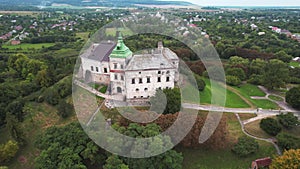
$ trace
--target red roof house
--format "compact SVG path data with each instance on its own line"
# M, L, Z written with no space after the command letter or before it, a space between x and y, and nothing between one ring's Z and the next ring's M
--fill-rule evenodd
M265 158L258 159L254 161L252 161L251 169L258 169L270 166L272 162L271 158L269 157Z

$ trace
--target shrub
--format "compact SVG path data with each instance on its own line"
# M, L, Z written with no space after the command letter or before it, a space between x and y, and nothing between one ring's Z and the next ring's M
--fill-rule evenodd
M292 106L292 107L296 108L300 108L300 87L295 87L291 89L286 93L286 102Z
M236 154L241 157L245 157L253 153L257 152L259 148L259 144L258 143L255 139L249 137L243 136L245 137L241 137L238 139L238 143L233 146L232 151Z
M297 125L298 124L299 124L298 118L292 113L283 114L283 113L279 115L277 115L277 118L280 124L284 127L288 129L290 129Z
M60 100L58 107L58 111L57 113L60 117L65 118L69 117L73 112L74 111L73 106L73 105L68 103L64 100Z
M281 133L279 134L278 134L276 138L277 138L279 147L283 150L295 149L300 148L300 139L292 135L285 133Z
M262 119L260 123L260 128L266 132L267 133L273 136L276 136L281 130L282 129L280 125L277 120L276 120L272 118L264 118L266 119Z
M238 77L229 75L230 76L226 76L226 83L233 86L237 86L242 83L241 82L241 81Z

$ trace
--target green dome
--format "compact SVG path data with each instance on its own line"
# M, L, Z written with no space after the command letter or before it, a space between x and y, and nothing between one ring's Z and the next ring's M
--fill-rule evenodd
M132 55L132 51L124 44L123 39L121 35L121 33L120 33L118 38L118 42L116 46L112 52L110 56L112 58L126 58L131 55Z

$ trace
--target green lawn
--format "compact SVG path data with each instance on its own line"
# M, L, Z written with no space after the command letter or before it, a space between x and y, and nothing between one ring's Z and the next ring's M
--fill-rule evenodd
M235 93L231 91L226 89L227 94L226 95L226 102L225 107L234 108L249 108L250 106L243 100L237 95ZM204 90L200 92L200 103L203 104L210 104L211 102L211 97L212 97L210 81L209 79L204 79L206 86ZM218 93L222 93L222 90L224 90L224 88L222 85L218 84L217 87L214 92L218 94ZM221 99L223 98L218 98Z
M262 97L266 95L263 91L261 91L257 86L250 84L244 84L239 87L234 87L241 95L247 99L257 107L265 109L277 109L279 108L277 104L267 99L252 99L251 96L257 96Z
M215 150L196 149L178 148L179 151L183 153L184 160L183 165L183 169L245 169L250 167L253 160L270 156L272 157L274 154L274 148L271 144L267 144L262 142L259 142L260 146L259 151L255 154L249 156L245 158L241 158L237 156L231 152L231 149L220 150L214 151Z
M273 95L269 95L268 98L274 101L283 101L284 99L280 97Z
M247 95L247 97L254 96L258 96L262 97L266 95L263 91L260 90L257 86L250 84L246 83L248 84L244 84L239 87L233 87L236 89L244 96L246 97Z
M7 48L11 50L20 49L24 50L35 49L42 49L43 47L45 48L50 47L55 45L55 43L40 43L36 44L22 43L24 44L16 45L4 45L1 47L6 48Z
M300 67L300 63L298 62L293 61L288 64L291 66L296 67Z

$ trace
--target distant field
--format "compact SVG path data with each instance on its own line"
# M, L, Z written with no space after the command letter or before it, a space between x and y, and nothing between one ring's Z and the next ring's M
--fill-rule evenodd
M36 11L0 11L0 14L11 14L26 15L32 15L37 14L42 12Z
M37 49L42 49L43 47L45 48L56 45L53 43L41 43L35 44L23 43L25 44L15 45L4 45L1 47L6 48L7 48L11 50L19 49L21 48L22 50Z
M299 62L295 62L293 61L288 64L291 66L296 67L300 67L300 63Z
M86 41L89 39L88 35L89 37L89 32L78 32L80 33L76 33L76 37L78 37Z
M250 106L243 100L237 95L233 92L229 90L226 89L227 94L226 97L226 102L225 107L234 108L249 108ZM211 102L211 97L212 97L210 81L209 79L204 79L206 85L205 90L200 92L200 103L203 104L210 104ZM223 86L217 84L218 88L216 88L214 92L217 93L221 93L223 89L224 90Z
M107 28L106 31L106 35L109 36L116 36L116 32L119 31L123 34L121 35L127 36L128 35L132 35L132 31L130 29L126 28Z

